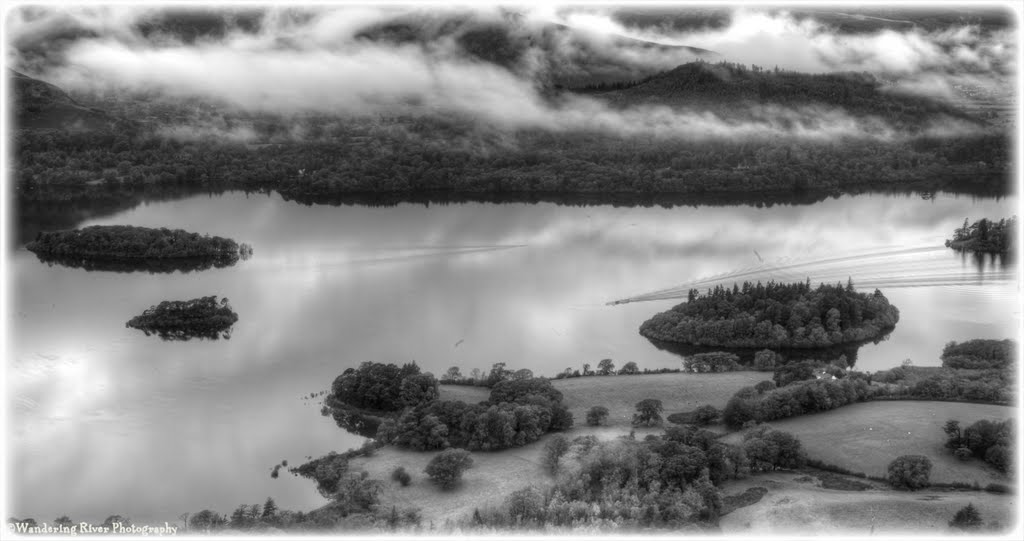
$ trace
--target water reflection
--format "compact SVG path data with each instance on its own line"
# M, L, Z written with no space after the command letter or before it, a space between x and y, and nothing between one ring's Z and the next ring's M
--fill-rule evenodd
M861 348L871 344L878 344L889 339L890 332L878 338L854 343L841 344L825 348L771 348L774 352L779 354L787 361L816 360L827 362L844 359L848 367L854 368ZM748 366L753 364L756 353L764 348L731 348L693 345L647 338L657 349L675 354L685 358L698 354L724 351L738 355L740 364Z
M59 265L71 268L79 268L88 271L96 271L126 273L137 272L147 272L151 274L179 272L183 273L196 272L216 268L225 268L236 264L240 258L237 254L231 256L182 258L130 259L101 259L61 256L50 255L37 253L39 261L50 266Z
M230 193L148 204L72 226L119 224L200 230L213 235L251 240L260 253L246 264L189 273L111 273L42 265L34 255L21 249L10 258L11 300L7 389L10 410L8 448L12 460L10 514L48 520L62 514L96 523L117 512L138 522L172 520L183 512L208 508L227 514L239 504L273 497L282 508L310 509L324 502L310 482L286 475L272 480L267 470L284 459L291 463L360 445L362 438L339 429L333 419L321 417L319 401L302 398L327 388L337 375L362 361L415 362L437 375L457 364L464 374L500 361L544 375L606 358L650 369L681 367L679 354L656 348L637 332L642 321L680 301L665 300L606 306L609 301L757 264L754 249L764 257L825 257L836 249L871 250L881 246L940 245L966 216L1006 216L1017 206L1016 198L996 200L938 194L933 199L873 194L827 199L811 205L665 207L563 207L552 204L485 204L307 207L271 194ZM867 371L889 368L910 357L916 365L937 365L943 345L950 340L1014 337L1019 319L1019 292L1015 281L986 282L982 285L894 289L883 292L901 311L900 323L887 340L857 348L856 367ZM190 299L214 293L229 297L240 316L229 340L157 341L123 325L143 307L168 299ZM961 265L960 255L948 250L935 255L942 264ZM962 272L978 273L970 263Z

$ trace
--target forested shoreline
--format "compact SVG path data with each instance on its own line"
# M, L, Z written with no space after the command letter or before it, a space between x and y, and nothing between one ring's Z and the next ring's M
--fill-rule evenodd
M815 143L778 139L688 143L662 138L626 138L590 133L560 134L525 132L499 138L456 129L452 134L428 121L422 133L390 138L384 128L365 127L365 131L338 134L330 140L251 145L220 139L183 141L149 135L129 136L124 134L20 131L14 143L14 187L23 200L64 200L102 193L106 189L182 186L210 189L275 190L292 199L308 201L341 196L380 195L413 200L426 194L557 197L564 194L596 195L602 202L626 195L718 196L748 200L752 193L775 194L836 193L877 188L1009 193L1012 183L1005 168L1005 140L994 136L960 140L925 139L901 143L856 140ZM413 129L401 125L402 134Z

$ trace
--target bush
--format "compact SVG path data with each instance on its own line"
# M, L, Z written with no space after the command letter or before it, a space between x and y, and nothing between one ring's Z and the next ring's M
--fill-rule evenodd
M977 509L971 504L960 509L955 515L952 521L949 522L950 527L956 528L961 530L978 529L982 526L982 521L981 516Z
M710 405L705 405L700 407L694 412L694 416L693 418L695 423L702 426L711 424L720 414L717 409Z
M429 477L443 489L449 489L453 487L460 481L465 470L471 467L473 463L470 453L462 449L448 449L439 453L431 459L424 471Z
M954 454L958 459L966 461L973 455L970 449L966 447L958 447L954 452Z
M760 382L756 384L754 388L758 394L762 394L765 392L773 390L777 387L775 382L771 380L766 380Z
M607 418L609 414L609 410L605 407L601 406L594 406L587 411L586 422L588 426L600 426Z
M895 488L903 488L914 490L927 487L931 484L929 480L932 464L928 457L921 455L903 455L891 462L888 466L887 482Z
M400 483L404 487L408 486L411 482L411 475L406 471L404 467L399 466L393 471L391 475L391 479Z

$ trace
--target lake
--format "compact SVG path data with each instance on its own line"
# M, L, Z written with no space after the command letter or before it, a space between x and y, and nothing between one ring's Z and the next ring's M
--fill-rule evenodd
M871 194L833 198L809 205L713 206L662 208L469 203L448 205L304 206L272 195L232 192L144 204L78 225L115 224L178 228L228 237L253 245L254 257L228 268L184 274L90 272L42 263L21 246L9 257L10 305L7 386L9 400L10 514L50 522L59 515L97 523L114 513L152 524L206 508L228 514L239 504L255 504L273 496L281 508L309 510L323 503L312 482L284 474L272 480L271 467L285 459L294 467L309 457L358 446L363 440L336 427L309 395L328 388L338 373L363 361L415 362L436 375L457 364L464 374L501 362L545 376L606 358L647 368L680 367L680 357L655 347L636 332L644 319L681 301L674 298L607 306L608 302L715 276L725 284L745 268L744 278L855 280L878 286L901 311L901 322L886 340L860 348L856 368L870 371L892 367L909 358L916 365L938 365L943 344L951 340L1016 337L1020 303L1015 264L987 258L980 261L938 247L966 218L1011 216L1019 206L1016 198ZM227 297L240 317L229 340L168 342L125 327L126 320L161 301L207 295Z

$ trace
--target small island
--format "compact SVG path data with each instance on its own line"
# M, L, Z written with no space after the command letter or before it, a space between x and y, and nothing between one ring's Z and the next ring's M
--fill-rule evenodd
M1015 236L1017 228L1017 216L1007 219L1001 219L997 222L983 218L969 225L966 217L962 227L955 230L952 239L945 240L945 246L961 252L1004 254L1014 250L1016 241Z
M640 333L649 339L700 346L732 348L826 348L844 344L879 339L894 328L900 313L877 288L873 294L857 293L851 280L846 286L823 284L813 289L809 280L802 283L783 284L772 281L766 284L745 282L742 287L735 285L731 288L719 286L702 295L695 289L689 292L688 301L656 315L641 325Z
M34 241L27 243L26 249L35 253L43 262L54 262L67 266L85 268L89 270L112 270L117 271L148 270L152 272L165 272L199 270L213 266L218 267L231 266L240 258L247 259L252 253L252 247L223 237L206 235L175 229L112 225L108 226L92 226L74 230L41 232Z
M192 338L230 338L230 329L238 319L237 314L232 310L227 298L218 301L215 295L184 301L164 301L128 321L126 327L143 330L146 334L155 333L165 340L188 340Z

